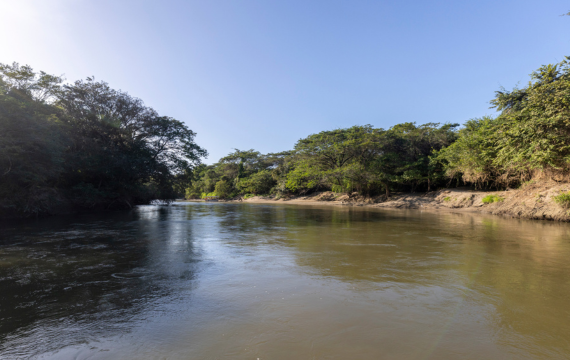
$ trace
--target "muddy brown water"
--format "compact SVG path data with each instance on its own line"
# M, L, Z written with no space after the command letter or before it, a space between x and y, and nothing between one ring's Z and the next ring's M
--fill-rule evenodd
M0 358L5 359L473 359L570 359L570 228L569 224L516 220L468 214L264 204L181 203L168 206L141 206L131 212L51 218L0 224Z

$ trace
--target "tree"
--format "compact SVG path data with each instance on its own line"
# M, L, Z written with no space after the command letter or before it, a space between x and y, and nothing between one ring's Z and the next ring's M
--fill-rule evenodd
M461 132L457 142L440 154L448 162L447 170L450 175L460 174L465 181L496 186L505 186L516 185L535 176L565 177L570 170L570 110L569 102L570 96L570 57L560 63L543 66L531 74L531 82L523 89L515 89L511 92L501 89L490 103L501 113L495 118L485 118L467 123Z
M391 163L390 170L392 181L408 187L413 193L418 187L426 185L429 191L432 186L442 180L443 171L438 171L438 167L432 158L432 154L448 146L454 142L457 136L455 129L460 125L450 124L428 123L418 126L413 123L402 123L394 126L386 133L383 157L387 158L385 162Z
M340 188L350 187L350 174L356 164L363 163L377 151L376 144L374 140L381 129L374 129L369 125L364 126L356 126L346 129L340 129L318 133L298 141L295 147L295 168L287 176L287 188L294 191L304 188L306 189L317 188L321 186L330 187L334 185Z
M268 194L273 187L276 183L272 176L271 172L268 170L263 170L256 173L247 178L241 179L240 180L237 185L237 189L242 193L247 194L254 194L258 195L263 194Z
M388 130L376 129L369 125L322 132L299 141L295 148L294 170L287 174L287 187L292 191L322 187L341 192L346 192L355 190L363 194L371 195L383 189L387 197L390 195L390 187L406 187L413 191L422 186L429 188L443 179L443 168L431 159L433 152L451 144L456 138L455 128L458 124L448 124L442 125L431 123L417 126L413 123L403 123L395 126Z
M227 198L231 197L233 189L233 187L229 180L225 177L224 177L216 183L215 188L215 194L221 198Z
M54 198L81 207L120 208L149 202L154 199L170 200L176 198L184 187L179 183L190 180L190 173L208 153L193 141L196 134L180 121L159 114L140 100L120 91L112 90L106 82L97 82L91 78L62 86L63 79L43 72L35 73L31 66L10 65L0 64L0 192L5 191L0 206L28 214L47 212L54 208Z
M55 188L61 175L65 149L68 139L59 118L60 113L57 109L31 97L31 93L12 88L0 78L0 215L21 212L36 214L44 212L58 203L58 197Z

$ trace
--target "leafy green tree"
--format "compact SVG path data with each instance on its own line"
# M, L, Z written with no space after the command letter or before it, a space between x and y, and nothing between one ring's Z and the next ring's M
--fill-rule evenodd
M334 185L342 188L346 187L346 182L349 181L356 165L365 163L377 150L376 135L382 130L377 130L368 125L366 126L355 126L351 128L320 132L298 141L295 147L295 168L287 176L287 188L293 191L323 187L330 187Z
M232 197L232 193L234 189L231 183L226 177L222 177L222 179L217 182L215 186L215 194L221 198L228 198Z
M472 183L479 188L489 187L501 172L494 164L494 160L497 154L494 144L495 122L493 118L489 117L482 118L469 120L458 133L459 140L438 152L435 156L439 161L443 163L446 170L447 177L451 179L457 179L461 178L466 182Z
M51 207L56 206L59 201L56 187L61 174L64 160L64 152L68 141L63 126L58 117L60 111L42 102L34 100L29 93L9 88L0 78L0 215L8 215L12 213L23 212L30 214L37 214L48 211Z
M301 140L296 145L294 169L287 174L287 187L294 192L304 189L326 188L346 192L355 191L370 195L383 190L388 197L391 187L403 187L413 191L422 186L429 188L443 179L443 170L431 157L434 152L452 143L456 138L455 124L440 125L431 123L417 126L413 123L403 123L395 126L388 130L376 129L369 125L322 132Z
M84 208L120 208L149 202L154 199L170 200L178 197L193 170L208 153L194 142L195 134L178 120L157 114L153 109L146 107L142 101L122 92L111 89L108 84L89 79L62 86L63 78L41 72L36 74L30 66L0 64L0 192L4 192L0 198L0 210L31 214L48 213L60 202Z
M531 74L531 81L526 87L509 92L502 89L496 93L496 97L491 102L500 113L496 118L486 118L468 122L460 132L458 141L439 155L447 162L447 171L450 176L461 175L464 181L475 183L481 186L506 186L515 185L534 176L557 176L564 177L569 172L570 158L570 101L570 66L568 57L559 64L543 66Z
M267 170L263 170L253 174L247 178L240 179L237 185L238 190L243 194L255 194L257 195L270 193L271 189L275 186L276 182L272 175L271 171Z
M387 131L383 148L383 155L379 158L387 158L383 161L390 163L389 170L386 171L392 181L408 188L413 192L419 187L426 186L429 191L433 185L437 185L443 180L443 173L432 158L432 154L452 144L456 139L457 135L455 129L460 125L450 124L428 123L418 126L413 123L404 123L396 125Z
M66 164L67 169L66 186L71 189L72 199L82 207L94 207L102 203L132 206L132 204L146 203L153 199L171 199L175 197L175 176L184 174L200 163L200 158L207 155L206 151L197 146L194 141L195 134L180 121L164 116L160 116L152 109L145 106L141 100L132 97L126 93L111 89L107 83L94 81L91 77L66 86L55 102L63 111L68 124L74 129L71 153L74 154Z
M62 172L62 165L65 161L64 152L69 141L64 124L60 121L61 115L60 109L50 105L53 98L60 90L61 78L42 73L37 74L28 66L23 66L16 63L10 65L0 64L0 216L11 215L17 213L38 214L46 212L59 204L61 199L57 190L57 184Z

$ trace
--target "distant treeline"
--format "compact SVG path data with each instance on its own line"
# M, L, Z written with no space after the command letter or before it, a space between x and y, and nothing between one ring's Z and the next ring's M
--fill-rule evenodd
M194 142L195 134L180 121L159 114L141 101L91 78L65 85L62 78L33 70L28 66L0 64L0 216L43 214L66 210L128 208L157 199L168 201L182 196L193 199L215 194L223 198L271 194L278 197L327 190L338 192L357 192L367 196L388 195L393 191L425 191L464 184L479 188L515 187L534 178L543 177L566 182L570 173L570 58L558 64L543 66L532 74L527 86L509 91L501 89L491 103L498 112L497 116L469 120L464 125L431 123L420 125L405 123L382 129L367 125L321 132L299 140L293 150L272 154L262 154L253 150L236 150L212 165L201 164L201 159L208 154Z
M226 198L241 196L272 194L278 197L315 191L356 192L370 196L384 194L389 197L391 191L426 191L463 184L479 188L496 188L515 187L533 178L544 177L565 182L570 171L570 67L568 58L557 65L546 65L531 74L531 80L526 87L509 91L501 89L490 103L500 113L495 117L486 117L470 120L464 125L431 123L418 126L414 123L399 124L386 130L367 125L321 132L298 141L293 150L274 154L262 154L253 150L237 150L212 165L199 165L192 173L190 186L186 190L186 198L199 198L209 194Z
M170 200L180 196L188 185L192 170L207 153L194 142L195 134L181 122L158 113L124 92L111 89L106 82L98 82L91 78L65 85L62 78L41 72L35 72L32 68L15 63L11 65L0 64L0 216L30 215L82 209L100 209L129 208L134 205L147 203L155 199Z

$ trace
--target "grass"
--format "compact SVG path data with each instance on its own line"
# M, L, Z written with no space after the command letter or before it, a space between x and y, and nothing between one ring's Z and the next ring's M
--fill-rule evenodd
M498 202L503 202L504 200L504 198L493 194L492 195L488 195L483 198L482 201L484 204L488 204Z
M446 202L451 201L451 197L447 196L449 197L446 197L442 200Z
M553 196L554 201L559 205L562 207L567 209L570 208L570 192L564 192L566 193L561 193L558 195L557 196Z
M248 199L253 197L257 195L251 194L245 194L243 197L243 199L247 200Z

